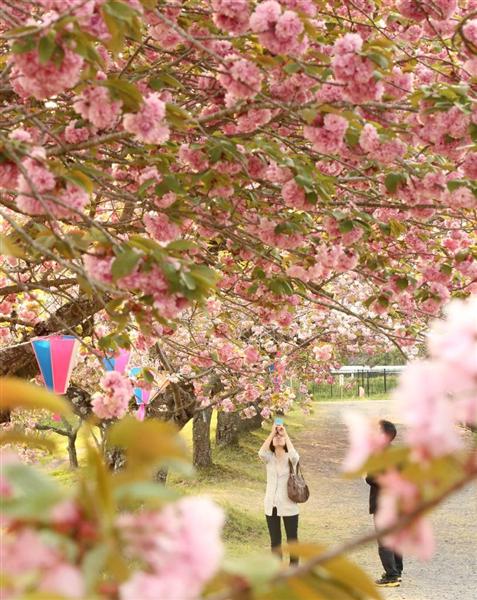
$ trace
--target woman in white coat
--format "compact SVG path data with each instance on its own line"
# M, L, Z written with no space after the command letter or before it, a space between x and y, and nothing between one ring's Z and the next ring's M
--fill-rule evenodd
M281 529L281 518L283 520L288 543L297 541L299 508L297 504L288 498L287 484L290 471L289 466L289 459L295 469L300 457L292 444L284 426L280 425L273 425L272 431L259 450L259 457L266 463L267 483L264 505L267 524L270 536L272 551L281 557L282 534ZM290 555L290 565L298 564L298 558Z

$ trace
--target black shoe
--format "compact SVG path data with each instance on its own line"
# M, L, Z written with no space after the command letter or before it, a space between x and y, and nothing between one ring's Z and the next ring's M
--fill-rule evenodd
M400 572L397 577L398 581L401 582L402 580L402 572Z
M399 587L400 585L400 578L397 576L391 577L387 575L383 575L380 579L376 580L375 583L378 587Z

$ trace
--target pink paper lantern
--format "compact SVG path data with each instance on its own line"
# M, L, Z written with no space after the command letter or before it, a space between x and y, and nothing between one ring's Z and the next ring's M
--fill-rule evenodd
M72 371L77 361L77 357L79 346L79 342L76 337L69 335L54 335L50 336L33 339L31 343L38 363L45 387L50 390L61 395L65 394L68 388Z

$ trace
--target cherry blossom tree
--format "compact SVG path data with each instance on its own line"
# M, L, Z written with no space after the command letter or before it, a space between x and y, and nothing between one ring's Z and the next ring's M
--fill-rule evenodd
M387 3L382 6L359 2L320 8L311 2L229 2L167 4L151 1L50 1L2 7L4 51L3 92L8 103L1 115L3 240L9 259L5 261L1 309L5 319L1 334L8 345L18 340L19 332L32 332L50 313L64 310L54 329L71 329L103 310L117 327L102 340L102 351L130 344L133 329L158 338L169 335L173 320L190 311L216 287L219 295L252 307L264 322L274 320L286 329L304 300L329 313L337 311L367 325L402 348L419 333L420 325L453 295L468 295L475 286L475 116L473 83L475 22L471 3ZM365 311L346 302L348 286L366 290ZM4 368L16 370L17 350Z
M60 331L76 334L85 348L81 366L95 416L107 425L104 438L132 453L137 473L128 469L122 474L140 484L159 454L175 456L174 443L157 451L144 470L131 433L160 426L155 418L133 423L127 416L131 384L126 378L99 373L99 359L124 347L141 353L144 385L152 385L164 370L171 382L155 399L148 414L181 425L212 405L251 417L259 399L264 418L275 408L285 408L294 400L291 388L277 390L288 377L303 377L304 384L321 378L350 351L394 348L411 357L423 343L430 316L439 316L452 297L466 298L476 293L477 139L477 5L474 0L349 0L339 3L304 0L187 0L181 3L156 0L5 0L1 6L0 211L3 254L0 299L1 372L31 379L36 373L30 338ZM455 422L475 423L475 301L470 300L449 314L448 325L434 326L428 345L428 358L409 367L398 390L408 428L407 447L366 460L377 447L369 424L355 421L353 430L364 433L345 465L356 472L389 467L383 478L386 502L379 518L391 544L424 557L431 553L431 534L422 514L475 476L475 449L463 452ZM176 557L147 555L135 575L125 567L150 540L141 534L145 521L162 526L162 511L178 523L188 515L182 504L157 507L157 515L120 515L138 489L117 491L121 475L106 474L101 457L92 449L87 464L99 483L93 492L77 492L67 519L29 522L32 513L15 513L22 490L22 468L12 467L1 492L11 499L10 593L24 594L18 573L31 570L37 591L65 595L90 589L106 597L156 597L165 586L183 594L181 570L169 570ZM292 590L293 577L303 575L319 591L324 581L310 572L361 540L323 554L319 549L297 573L272 575L272 585ZM98 538L109 548L124 540L125 555L111 555L107 583L84 574L86 550L96 552L86 563L96 563L102 551ZM197 597L216 569L221 554L214 537L210 572L198 556L194 584L186 586L190 597ZM52 548L37 532L43 528L66 531L76 549L73 559L62 551L64 539ZM242 572L225 577L227 590L212 591L217 600L242 593ZM60 496L45 482L43 502L53 510ZM213 536L220 531L221 516L208 506ZM16 544L39 549L20 563ZM362 596L376 593L360 580L352 583ZM29 404L10 394L5 410ZM404 458L409 470L392 471ZM99 496L102 513L93 511ZM5 432L11 442L19 434Z
M299 567L284 571L273 554L261 562L259 580L255 563L220 563L223 551L220 536L224 514L207 499L190 497L178 500L171 490L146 481L158 464L173 458L175 466L185 458L184 448L171 426L155 419L139 422L130 417L116 422L108 432L111 443L127 449L126 469L115 474L107 470L95 446L87 442L87 466L80 474L73 497L32 467L20 463L12 453L2 455L3 474L0 483L6 537L2 549L2 588L11 597L21 597L32 589L66 598L80 598L92 593L102 598L153 598L170 592L181 598L205 598L209 600L240 598L244 593L259 600L281 593L298 599L308 597L311 589L330 599L338 588L343 597L380 598L368 577L341 555L381 535L390 547L426 560L434 553L435 543L426 513L451 494L477 478L477 455L475 445L465 444L456 426L463 421L477 424L477 319L476 298L466 302L456 301L449 307L446 322L435 322L428 337L428 358L407 366L396 393L397 407L406 424L405 445L385 449L375 425L354 414L349 415L351 445L343 469L359 477L363 472L377 473L383 490L376 517L380 530L327 550L311 544L293 546L292 551L305 559ZM0 407L52 410L67 416L71 410L65 401L19 380L5 378ZM19 437L10 432L2 435L4 445L19 442ZM20 440L36 446L41 441L26 435Z

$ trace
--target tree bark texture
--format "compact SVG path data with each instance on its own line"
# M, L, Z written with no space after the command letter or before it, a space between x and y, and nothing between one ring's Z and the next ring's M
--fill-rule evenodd
M210 439L210 426L212 414L212 407L209 407L195 414L193 418L193 463L195 467L200 468L208 467L212 465L212 455Z
M78 468L78 461L76 447L76 443L77 435L76 433L72 433L68 435L68 452L70 467L72 469Z
M227 412L219 411L217 417L216 444L221 447L231 447L238 446L239 436L239 427L240 417L238 412Z

